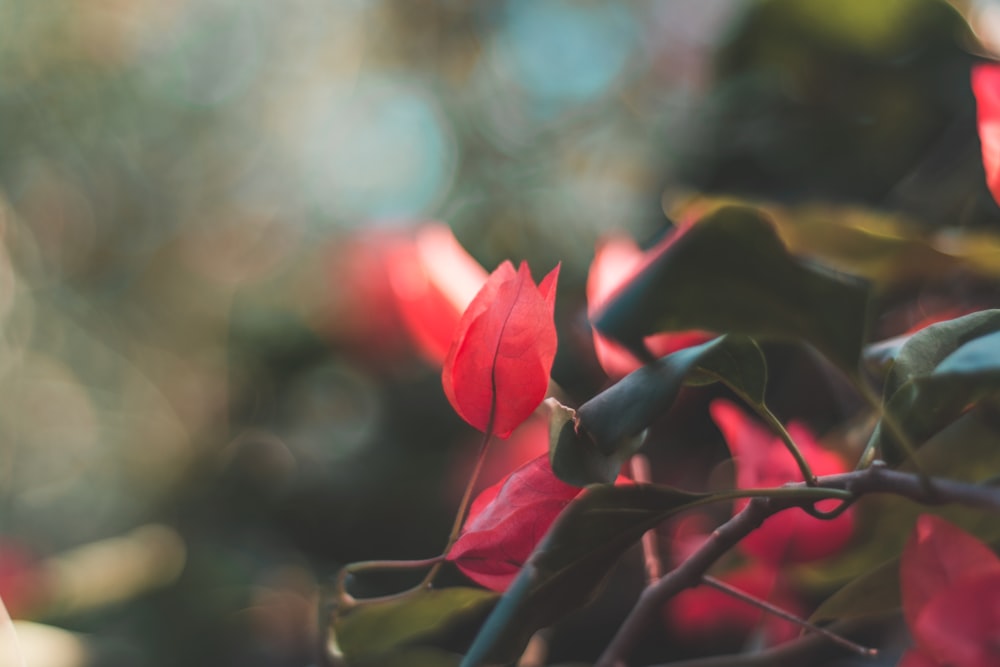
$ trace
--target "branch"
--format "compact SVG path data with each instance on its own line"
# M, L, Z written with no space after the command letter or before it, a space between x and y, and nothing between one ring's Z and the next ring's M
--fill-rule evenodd
M665 602L685 589L698 585L712 565L771 516L785 510L810 504L815 501L799 499L770 497L756 497L751 500L744 509L718 528L691 557L643 591L634 606L594 667L624 667L628 656L645 631L651 619L657 618ZM857 498L868 494L888 493L904 497L926 505L961 504L1000 512L1000 488L924 477L917 474L890 470L880 462L875 462L870 468L818 478L816 488L837 489L850 492ZM803 487L801 483L787 486Z
M806 635L760 652L737 655L725 655L683 660L655 666L653 667L796 667L803 664L810 664L817 651L823 650L830 645L823 637L815 635ZM866 620L834 623L829 629L839 635L852 635L859 632L868 637L876 637L876 630L882 630L882 624L873 624ZM846 649L842 655L849 655Z

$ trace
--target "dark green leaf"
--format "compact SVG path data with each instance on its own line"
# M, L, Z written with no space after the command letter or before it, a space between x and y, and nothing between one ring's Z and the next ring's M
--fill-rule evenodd
M844 586L824 601L809 619L813 623L829 620L844 620L877 615L898 610L900 606L899 559L895 558L866 572Z
M483 619L499 597L495 592L473 588L457 587L424 591L399 600L367 603L335 618L333 629L339 648L351 663L367 661L441 632L449 626L465 621Z
M941 361L964 344L974 339L1000 330L1000 310L986 310L933 324L915 333L899 348L887 378L884 394L888 400L905 383L914 378L931 374Z
M550 418L550 463L556 476L566 483L582 487L592 483L611 483L616 479L623 464L640 449L645 437L645 430L635 436L625 438L608 456L601 452L589 436L577 432L575 422L576 412L551 398L546 400L552 410Z
M668 355L635 371L582 405L577 412L577 429L580 439L589 436L600 454L611 456L628 446L631 438L641 433L658 416L669 410L683 384L702 384L708 381L722 381L749 402L763 404L768 372L764 358L757 344L745 336L728 335Z
M568 612L588 602L596 593L609 571L623 553L639 539L643 533L670 515L706 500L709 495L688 493L667 487L644 485L613 486L603 485L589 488L563 511L505 594L483 627L462 663L463 667L477 666L489 661L505 662L516 657L534 632L553 623Z
M800 340L812 344L831 361L852 375L856 373L864 338L869 289L863 280L838 274L801 261L789 253L769 219L753 208L732 206L720 208L679 235L674 242L662 250L605 307L593 323L599 331L638 352L643 349L643 337L657 332L698 329L780 340Z
M885 395L885 408L904 431L911 444L918 446L957 418L978 400L1000 394L1000 310L990 310L935 324L913 335L900 349L887 377ZM883 420L876 427L872 435L872 442L881 448L882 454L891 464L901 462L904 453Z

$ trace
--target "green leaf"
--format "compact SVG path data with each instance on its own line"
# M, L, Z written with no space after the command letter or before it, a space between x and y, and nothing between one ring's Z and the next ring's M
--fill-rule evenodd
M857 371L864 338L869 291L868 283L806 263L789 254L770 220L754 208L731 206L718 209L680 234L619 291L598 316L594 324L599 331L640 353L645 336L659 332L697 329L742 334L763 339L804 341L813 345L830 360L853 376Z
M1000 310L988 310L932 325L912 336L900 349L887 377L884 402L886 411L903 430L911 443L918 446L964 413L971 405L984 398L1000 394ZM876 426L871 437L872 443L880 447L884 458L891 463L897 463L904 459L902 449L883 419Z
M611 483L616 479L623 464L640 449L645 438L645 430L634 436L625 438L608 456L602 453L588 436L577 432L575 423L576 411L561 404L551 397L545 401L551 408L550 425L550 449L549 454L551 467L556 476L566 483L582 487L592 483Z
M466 622L480 622L500 597L492 591L465 587L425 590L401 599L367 603L336 617L333 624L333 631L339 648L351 664L384 657L387 653L439 634L455 624ZM448 663L426 663L432 665Z
M884 394L887 399L897 392L904 383L915 378L928 375L949 355L966 343L989 333L1000 331L1000 309L981 311L950 320L939 322L925 328L912 335L899 349L887 379Z
M762 353L754 341L744 336L726 335L697 346L677 351L635 371L582 405L577 411L577 434L580 438L589 437L599 453L607 457L614 456L631 445L630 440L642 432L658 416L669 410L683 384L700 384L720 380L749 402L762 405L767 381L767 367ZM573 454L570 448L567 457Z
M844 586L824 601L808 620L814 623L827 620L843 620L880 615L898 610L900 606L899 559L895 558L868 571Z
M563 511L501 599L467 653L461 667L474 667L491 661L504 662L515 659L534 632L553 623L570 611L583 605L595 595L608 573L623 553L642 537L643 533L670 515L706 501L711 495L690 493L663 486L641 485L616 486L600 485L589 488Z

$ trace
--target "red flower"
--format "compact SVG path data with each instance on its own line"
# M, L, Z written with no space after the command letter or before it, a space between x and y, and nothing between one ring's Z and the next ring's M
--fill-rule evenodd
M440 223L426 223L414 229L384 229L366 230L337 245L331 256L329 278L335 289L331 292L336 297L324 327L375 360L391 367L404 352L409 341L431 365L440 366L446 357L462 313L485 282L488 274L460 245L447 225Z
M1000 203L1000 65L989 63L973 66L971 75L972 87L977 103L977 122L982 151L983 163L988 186L995 199Z
M918 520L915 530L903 552L900 569L900 579L904 616L917 644L916 648L906 654L900 664L909 667L990 667L1000 663L1000 559L980 541L944 520L931 515L923 515Z
M632 239L622 235L609 236L598 243L588 276L587 286L588 316L593 318L615 292L620 287L635 275L643 264L646 256ZM594 331L594 348L598 360L607 375L614 379L623 377L641 366L641 362L625 348ZM654 355L661 356L707 341L711 336L703 332L693 331L658 334L647 337L644 342ZM674 241L678 233L673 232L651 251L650 255L661 252Z
M772 564L814 561L836 553L850 540L853 530L853 517L850 510L829 521L813 518L797 507L769 517L762 526L742 541L740 546L745 552ZM801 472L779 437L754 421L733 403L719 399L710 405L711 415L725 438L736 462L738 487L745 489L781 486L787 482L803 481ZM792 422L787 429L816 475L844 473L848 468L838 455L822 448L805 426ZM819 508L828 510L837 506L837 500L818 502ZM744 508L747 500L736 503L736 511Z
M504 262L492 274L463 314L444 365L442 377L445 392L456 412L475 428L505 438L536 409L545 397L557 343L553 314L558 266L536 286L525 262L516 273L510 262Z

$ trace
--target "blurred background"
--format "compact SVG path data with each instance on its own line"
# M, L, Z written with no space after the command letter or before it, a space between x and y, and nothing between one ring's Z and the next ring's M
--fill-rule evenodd
M448 407L435 365L424 360L401 324L385 274L383 251L429 220L445 221L468 252L489 271L505 258L529 260L537 279L562 261L557 317L561 347L554 376L571 399L584 400L607 382L593 358L583 285L597 238L618 229L648 245L699 195L742 197L787 206L856 207L867 212L862 223L912 241L949 229L990 231L1000 214L985 188L967 69L1000 39L1000 4L993 2L773 0L0 0L0 596L15 618L28 666L315 665L317 587L346 562L372 558L425 558L438 552L450 523L477 438ZM905 309L877 325L886 336L912 325L914 296L961 289L963 299L995 294L994 282L948 264L938 276L892 274L881 286L882 304ZM600 634L554 651L582 660L606 638ZM823 257L829 236L799 238L802 248ZM704 415L690 433L721 442ZM16 664L4 630L0 665Z

